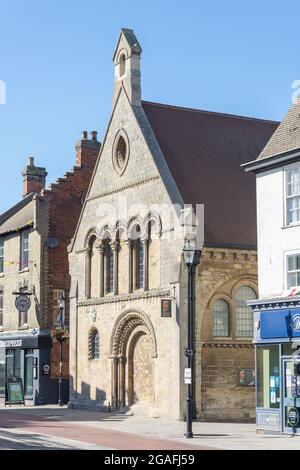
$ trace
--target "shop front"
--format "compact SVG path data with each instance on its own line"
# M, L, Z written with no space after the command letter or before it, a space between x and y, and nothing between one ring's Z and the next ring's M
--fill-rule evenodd
M256 353L256 415L257 431L274 431L289 434L300 434L300 304L300 299L285 299L265 301L259 300L249 302L254 314L254 341Z
M6 384L8 379L22 379L25 400L31 402L35 405L49 404L58 402L58 381L51 378L51 338L49 332L42 333L38 330L33 330L33 332L27 334L1 335L0 340L0 398L4 399ZM63 383L64 400L66 404L68 398L68 384L66 380Z

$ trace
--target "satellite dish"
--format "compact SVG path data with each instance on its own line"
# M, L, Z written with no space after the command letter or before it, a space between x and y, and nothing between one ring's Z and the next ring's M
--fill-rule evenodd
M47 242L45 242L48 248L53 249L58 247L59 245L59 240L53 237L49 237L46 241Z

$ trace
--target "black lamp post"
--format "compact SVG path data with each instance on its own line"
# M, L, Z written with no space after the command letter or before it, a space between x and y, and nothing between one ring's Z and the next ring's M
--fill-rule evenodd
M186 438L193 438L192 425L193 417L195 408L194 401L195 400L194 393L195 382L194 369L194 351L195 335L194 331L195 325L195 273L196 267L199 263L201 254L201 250L197 250L194 242L188 239L185 243L183 250L184 259L188 270L188 344L185 352L188 362L188 368L190 371L190 379L188 385L188 393L186 401L187 403L187 429L185 435Z
M60 357L59 366L59 391L58 404L59 406L63 406L62 395L62 359L63 361L62 352L63 354L62 346L63 340L61 336L60 339L60 352L59 359ZM59 302L60 318L60 329L62 330L64 326L65 301L63 294L60 298Z

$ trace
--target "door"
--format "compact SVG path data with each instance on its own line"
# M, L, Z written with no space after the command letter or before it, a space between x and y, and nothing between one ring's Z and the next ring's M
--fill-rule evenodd
M282 369L283 385L283 408L282 413L283 433L300 434L300 361L300 356L299 358L299 364L297 361L290 359L283 359Z

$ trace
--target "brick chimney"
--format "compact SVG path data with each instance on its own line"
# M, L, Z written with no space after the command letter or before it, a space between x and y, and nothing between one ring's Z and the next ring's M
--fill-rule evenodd
M92 164L94 166L95 162L95 158L97 158L100 150L101 144L97 139L97 131L90 131L90 139L87 135L87 131L83 131L81 139L76 144L76 166L81 167L88 166Z
M22 171L23 181L23 197L33 192L36 193L40 193L45 187L46 178L47 174L46 169L42 167L35 167L34 162L34 158L29 156L26 168Z

